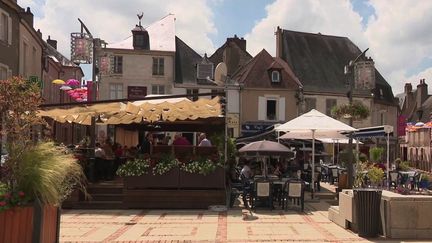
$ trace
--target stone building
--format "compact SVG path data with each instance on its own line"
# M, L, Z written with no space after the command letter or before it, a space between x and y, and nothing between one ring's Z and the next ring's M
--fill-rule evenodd
M358 128L383 125L391 125L396 129L397 125L398 105L393 94L391 87L375 67L373 59L362 55L353 65L354 70L351 77L344 74L344 67L362 53L360 49L346 37L324 35L320 33L317 34L285 30L278 28L276 32L276 50L277 56L285 60L303 85L303 89L304 103L303 112L306 112L314 108L328 115L331 113L331 108L337 105L348 103L349 80L353 79L354 84L353 97L354 101L359 101L369 108L370 112L370 116L366 119L361 121L354 121L354 126Z
M412 166L421 169L428 171L432 171L432 160L431 156L432 152L431 144L432 124L431 120L432 112L432 97L428 92L428 86L425 79L420 79L416 90L413 90L411 83L406 83L404 89L404 93L400 95L400 103L401 113L400 118L402 123L408 123L404 133L400 134L400 151L401 159L410 162Z

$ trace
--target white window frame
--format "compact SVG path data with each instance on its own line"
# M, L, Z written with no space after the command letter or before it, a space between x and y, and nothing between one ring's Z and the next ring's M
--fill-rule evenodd
M123 84L119 83L110 83L109 86L109 96L111 100L114 99L123 99Z
M271 77L272 83L280 83L280 71L278 70L273 70L271 73ZM275 74L278 77L276 78L275 79Z
M152 60L152 75L155 76L164 76L165 72L165 58L163 57L153 57Z
M258 96L258 120L269 121L285 121L286 98L284 97L279 96L275 95L266 95L262 96ZM268 119L267 114L267 104L268 100L272 100L276 101L275 108L276 113L274 119Z
M11 76L11 71L8 66L1 63L0 64L0 80L4 80L10 78ZM4 70L4 77L2 74L1 70Z
M115 55L114 57L113 55L113 73L116 74L123 74L124 60L123 56L119 55ZM119 61L117 60L121 59L121 65L119 65Z
M154 94L166 94L166 89L165 85L152 85L151 88L152 86L151 93Z
M5 44L11 45L12 43L12 19L9 14L1 9L0 10L0 42L7 43ZM7 19L6 20L6 24L3 20L5 20L3 18Z

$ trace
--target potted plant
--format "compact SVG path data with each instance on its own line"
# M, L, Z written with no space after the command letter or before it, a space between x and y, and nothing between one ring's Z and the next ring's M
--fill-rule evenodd
M37 115L39 107L42 101L39 88L34 84L20 78L14 78L7 80L0 80L0 117L2 117L2 129L1 134L6 137L7 157L0 166L1 171L0 182L0 222L5 222L0 231L0 242L53 242L58 239L59 219L59 209L63 200L77 187L84 190L84 175L81 167L77 162L73 155L68 153L64 148L56 146L51 142L42 142L37 140L37 132L44 123ZM16 225L20 225L20 230L16 231Z
M371 182L372 186L377 187L382 183L384 176L384 172L381 167L375 166L371 166L368 171L367 174L368 177Z
M180 166L180 188L223 188L225 184L224 177L224 170L221 162L215 162L208 158L203 157L199 157L190 160L189 162L184 164Z
M124 186L126 190L140 189L151 188L176 188L178 184L178 170L177 166L178 162L174 157L168 154L166 154L161 156L161 158L153 162L150 158L139 158L132 160L128 161L117 170L117 175L123 177L124 181Z

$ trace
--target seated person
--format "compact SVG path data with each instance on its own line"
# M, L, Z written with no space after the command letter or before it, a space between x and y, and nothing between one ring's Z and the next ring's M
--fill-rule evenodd
M191 145L191 143L184 137L179 133L176 133L174 137L174 141L173 141L172 145Z
M249 166L250 162L246 160L244 163L244 165L240 173L240 179L242 183L243 189L243 203L246 208L249 208L249 205L247 201L247 197L252 193L252 187L249 180L253 178L253 173L250 167Z
M205 133L201 133L199 136L199 145L197 146L212 146L211 141L206 138L206 134Z
M283 173L282 172L282 167L280 163L277 163L273 171L273 174L280 177L280 175L281 177Z

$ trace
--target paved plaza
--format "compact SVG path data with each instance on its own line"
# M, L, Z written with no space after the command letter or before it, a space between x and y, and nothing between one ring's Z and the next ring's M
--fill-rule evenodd
M293 208L287 211L278 209L274 210L259 209L251 213L247 210L237 207L227 212L215 212L207 210L67 210L63 212L61 220L61 242L165 242L301 242L376 242L382 240L378 239L367 240L359 237L354 233L343 229L327 219L327 205L323 201L315 203L307 203L305 212L301 213L298 209ZM400 241L384 241L388 242L402 242Z

